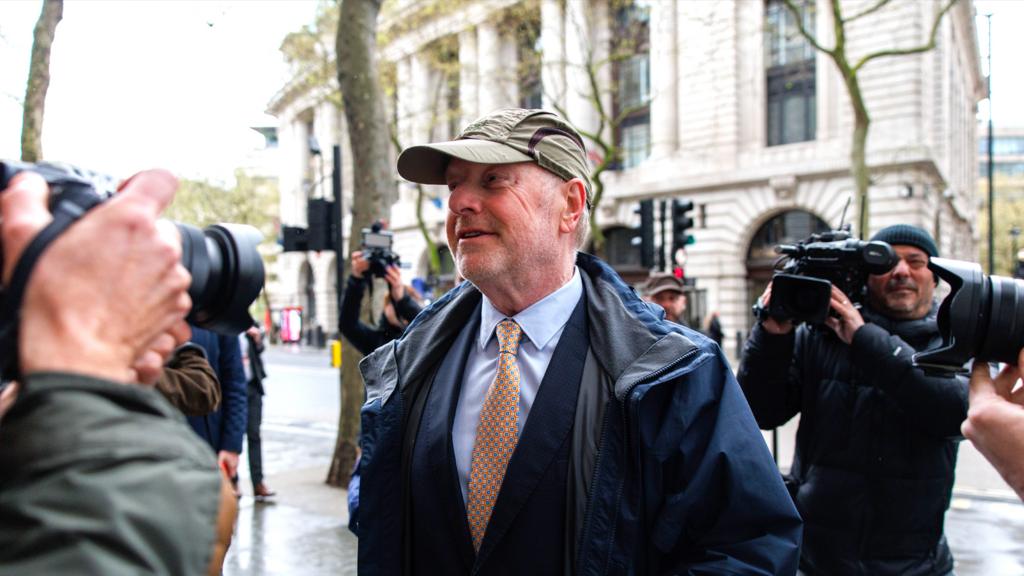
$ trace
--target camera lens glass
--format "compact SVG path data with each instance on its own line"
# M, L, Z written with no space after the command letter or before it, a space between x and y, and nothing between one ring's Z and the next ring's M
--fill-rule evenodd
M1024 282L1010 278L995 276L987 276L981 289L983 301L981 315L978 319L977 333L982 335L976 355L979 359L992 360L1013 364L1017 362L1018 353L1024 345Z
M251 325L251 318L247 309L258 295L264 284L264 269L257 247L263 236L252 226L237 224L215 224L203 230L186 224L176 223L182 237L182 265L190 271L193 279L188 293L192 299L192 309L187 319L198 326L225 334L238 334Z

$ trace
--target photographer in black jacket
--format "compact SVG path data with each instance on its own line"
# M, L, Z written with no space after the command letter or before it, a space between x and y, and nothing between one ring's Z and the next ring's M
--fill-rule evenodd
M888 274L868 276L867 306L858 310L838 288L833 287L828 327L793 326L792 322L769 318L755 326L745 347L738 378L761 429L777 428L799 413L801 417L791 472L793 479L791 490L805 523L801 568L807 575L841 576L847 574L951 575L954 563L943 533L944 514L950 502L961 425L967 413L967 378L932 376L912 366L912 354L939 341L935 317L939 304L932 299L937 281L927 266L929 257L938 256L937 246L926 231L906 224L881 229L872 239L891 243L900 260ZM766 305L771 295L771 284L762 298Z
M402 284L400 272L397 266L387 266L385 279L390 287L385 299L384 308L377 327L366 325L360 321L359 316L362 299L366 285L373 280L368 273L371 267L370 262L363 257L363 251L354 251L351 256L351 273L342 299L340 318L340 332L365 356L380 346L401 336L405 328L416 316L422 308L418 300L419 296L413 289Z

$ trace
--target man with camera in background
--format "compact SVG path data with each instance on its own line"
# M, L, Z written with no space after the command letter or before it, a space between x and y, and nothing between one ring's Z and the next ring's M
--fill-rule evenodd
M401 336L405 328L421 310L421 306L413 289L402 284L400 271L396 264L378 261L373 258L367 259L364 251L356 251L351 254L351 272L342 300L339 321L340 331L362 355L367 355L377 348ZM371 283L375 275L382 276L387 282L389 289L385 299L381 316L376 327L364 324L359 318L362 299L366 286Z
M18 313L18 351L21 390L0 425L0 574L182 574L219 573L236 508L226 482L219 475L212 455L184 424L181 415L152 387L171 351L188 338L189 274L180 263L181 241L173 226L157 226L156 218L172 199L177 181L167 172L148 171L131 178L117 196L85 214L43 250L31 271ZM8 289L13 270L32 241L51 221L46 183L35 174L21 174L0 195L3 283Z
M938 257L938 249L927 231L908 225L894 225L881 230L871 239L890 243L900 259L886 274L868 276L866 306L858 310L841 290L833 285L827 326L814 327L768 317L754 327L745 347L738 378L761 429L773 429L800 413L790 489L805 523L801 568L808 575L880 574L939 575L952 574L953 560L943 533L944 514L951 497L961 423L967 415L967 385L965 376L947 377L928 374L912 365L912 354L940 340L936 319L938 303L932 300L937 280L928 267L929 257ZM772 289L771 283L761 299L767 307Z

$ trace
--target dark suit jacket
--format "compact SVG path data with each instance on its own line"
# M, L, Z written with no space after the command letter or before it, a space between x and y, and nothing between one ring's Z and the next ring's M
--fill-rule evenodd
M204 416L188 418L189 423L195 431L209 443L215 452L224 450L241 454L242 439L246 429L247 411L247 385L241 360L240 346L237 336L229 336L221 335L193 326L192 342L203 348L211 365L217 373L220 382L222 399L220 408Z

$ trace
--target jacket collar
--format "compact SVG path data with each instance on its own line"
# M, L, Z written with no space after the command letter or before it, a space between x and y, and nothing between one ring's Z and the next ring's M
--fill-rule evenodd
M577 260L587 298L590 342L599 365L613 379L615 395L621 400L634 385L686 357L698 349L681 327L664 320L662 309L645 302L606 264L592 255L579 252ZM407 387L423 381L442 360L453 342L482 299L481 293L470 282L464 282L420 313L401 338L377 350L360 363L360 369L368 386L367 402L380 397L383 404L398 386L405 392Z

